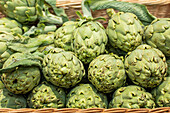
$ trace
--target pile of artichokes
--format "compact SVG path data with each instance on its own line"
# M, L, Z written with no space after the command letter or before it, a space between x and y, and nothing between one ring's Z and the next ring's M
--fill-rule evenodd
M0 10L6 17L0 19L0 73L1 77L0 82L0 108L32 108L36 109L45 108L78 108L82 109L93 108L143 108L170 107L170 18L157 18L149 13L145 6L139 4L115 1L109 2L113 5L107 5L108 1L102 3L103 7L101 7L97 0L90 2L92 0L83 0L82 4L83 16L80 12L76 12L80 19L68 21L63 9L57 9L55 0L52 3L47 0L0 0ZM96 10L102 8L106 9L110 19L106 28L97 20L105 19L101 17L97 18L92 17L90 8ZM143 10L140 12L132 11L134 7L138 10ZM115 13L114 8L120 12ZM53 15L51 10L56 13Z

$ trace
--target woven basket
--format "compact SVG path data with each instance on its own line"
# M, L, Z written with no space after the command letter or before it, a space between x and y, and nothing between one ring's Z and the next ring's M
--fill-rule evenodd
M142 4L146 5L151 14L152 14L158 18L167 18L169 17L170 19L170 0L117 0L120 1L130 2ZM75 13L75 11L80 11L81 13L81 1L83 0L57 0L57 6L59 7L63 7L66 11L66 12L71 20L73 18L78 18ZM106 10L97 10L99 11L94 11L93 14L94 19L95 17L99 17L101 16L107 19L107 21L100 21L105 27L107 26L107 22L109 18L107 14L106 15Z
M143 108L141 109L136 109L118 108L107 109L99 108L83 109L71 108L67 108L59 109L53 108L35 109L26 108L22 109L16 109L4 108L0 109L0 113L39 113L170 113L170 107L160 107L162 108L148 109ZM146 5L150 12L150 13L159 18L170 18L170 0L118 0L120 1L124 1L129 2L138 3ZM66 10L67 16L68 14L69 19L75 18L79 18L76 15L75 11L80 11L81 13L81 1L83 0L57 0L57 7L62 7ZM97 17L101 16L106 18L108 21L108 17L106 13L106 10L99 10L93 12L93 17ZM101 21L101 23L105 26L107 26L107 21ZM1 12L0 14L0 18L4 17L4 16Z

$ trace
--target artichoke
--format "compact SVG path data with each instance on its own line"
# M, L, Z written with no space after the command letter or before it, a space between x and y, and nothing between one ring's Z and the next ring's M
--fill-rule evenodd
M150 25L145 28L145 32L144 36L146 43L153 47L157 48L163 52L167 57L170 57L170 18L160 18L162 19L157 19L153 21Z
M84 20L83 19L79 21L78 26L74 31L73 34L73 43L72 48L76 55L84 64L88 64L89 63L95 58L101 54L105 52L105 47L107 43L108 39L104 28L101 23L98 22L93 19L88 19Z
M76 57L74 55L72 52L67 52L61 49L55 48L57 49L52 50L49 54L45 55L43 62L43 73L47 81L48 81L55 85L60 87L69 88L74 86L81 81L81 80L85 74L84 66L83 65L80 60Z
M29 22L35 22L37 19L36 8L36 4L39 4L40 2L40 0L0 0L0 10L6 15L11 18L13 18L22 23Z
M157 86L161 83L163 79L167 74L167 66L166 59L163 53L159 50L148 45L144 44L139 46L133 51L128 53L125 60L125 66L126 72L134 84L147 88L153 88Z
M3 67L0 71L1 73L2 71L2 77L1 75L2 81L3 81L6 88L11 92L15 94L25 94L32 90L33 88L39 84L40 78L40 71L41 63L39 60L42 58L35 54L34 55L32 54L16 53L12 55L6 60L6 61L3 66Z
M64 90L61 88L59 88L47 83L48 82L42 82L41 84L34 88L30 94L29 95L27 100L28 106L35 109L42 108L61 108L65 107L65 95L66 97Z
M18 34L22 34L23 33L22 29L22 25L18 22L15 20L5 17L3 18L1 18L0 21L0 31L2 32L3 31L11 33L14 35Z
M116 13L111 9L107 9L108 13L111 17L111 19L109 21L108 26L106 30L107 36L108 34L109 42L113 48L119 48L119 49L124 51L127 52L133 51L138 46L142 44L142 40L143 30L141 23L138 19L137 16L132 13L126 13L120 12Z
M125 84L126 78L125 71L123 61L122 63L121 57L120 59L117 55L111 54L113 55L104 54L106 55L101 55L96 58L90 63L88 71L88 78L91 83L96 87L98 91L101 91L105 93L109 93L116 89L120 87Z
M151 94L145 91L145 89L141 87L133 85L125 87L122 87L120 88L115 91L113 95L113 99L111 101L109 105L110 108L131 108L129 109L134 108L132 109L141 108L154 108L155 106L154 100Z
M26 100L22 95L16 95L8 91L7 89L3 88L1 89L0 90L0 108L14 108L12 109L26 108L27 105Z
M73 31L75 30L77 22L70 21L66 22L65 22L62 27L60 27L56 32L55 42L54 40L55 47L57 47L62 48L67 51L72 51L72 47L71 42L73 38Z
M15 19L19 22L23 24L31 24L36 23L37 20L40 20L40 22L52 24L62 24L62 18L56 16L50 13L48 9L48 6L46 5L44 0L0 0L0 11L2 12L9 17Z
M159 86L154 89L153 89L151 93L153 94L153 97L155 97L155 104L156 102L157 106L162 107L170 107L170 86L169 88L170 84L170 76L169 76L166 78L165 79Z
M104 94L99 92L90 84L79 84L79 85L72 89L67 96L66 103L66 107L71 108L78 108L82 109L93 108L107 108L108 102L107 103L107 98Z

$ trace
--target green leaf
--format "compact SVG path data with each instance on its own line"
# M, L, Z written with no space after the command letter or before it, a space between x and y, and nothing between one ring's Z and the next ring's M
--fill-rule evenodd
M57 29L56 25L46 25L43 23L38 23L37 28L36 26L32 26L28 31L23 34L23 36L26 36L33 37L37 36L41 34L47 34L49 32L55 32Z
M62 8L60 8L56 7L56 0L45 0L45 2L49 4L53 9L56 15L60 17L62 17L64 23L65 22L69 20L67 15L66 14L64 9Z
M38 18L40 21L40 23L57 24L63 24L62 18L58 16L54 15L50 13L48 7L45 5L43 5L43 7L37 4L36 7Z
M85 0L84 3L89 5L89 6L93 11L96 10L105 9L112 8L116 10L118 10L122 12L127 12L135 14L138 18L144 25L148 25L149 24L154 20L156 19L156 17L150 14L145 5L143 5L135 3L124 2L120 1L108 0Z
M42 67L41 64L43 60L43 55L44 57L43 53L35 52L36 53L31 54L33 53L16 53L10 56L8 60L6 62L10 63L6 65L1 69L0 70L1 74L3 72L8 72L16 69L17 67L22 66L26 66L24 67L29 66L36 66L40 68Z
M39 35L39 36L33 38L27 37L21 41L14 41L16 40L12 41L9 41L7 44L8 48L14 51L19 52L25 53L26 52L33 52L37 50L40 46L45 45L49 45L53 43L54 43L54 37L55 37L54 33L51 32L51 33ZM23 35L22 37L24 38Z
M89 7L88 3L83 0L82 1L82 3L81 4L84 17L92 17L91 11Z

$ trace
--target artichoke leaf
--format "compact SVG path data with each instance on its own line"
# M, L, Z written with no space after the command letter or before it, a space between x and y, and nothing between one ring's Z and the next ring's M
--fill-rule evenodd
M34 38L30 38L26 39L29 40L25 43L17 42L8 42L7 44L8 48L9 48L15 51L20 52L27 52L27 53L36 51L41 45L48 45L53 43L54 41L54 35L53 33L49 34L51 33L47 34L37 36L39 37Z
M40 68L41 68L41 63L43 60L43 55L44 57L43 53L37 52L36 52L32 54L30 53L16 53L10 56L9 58L3 66L2 70L1 68L0 70L1 74L3 72L8 72L16 69L17 67L22 66L26 67L27 66L36 66ZM9 60L9 64L8 62Z
M45 0L45 2L49 4L53 9L55 14L60 17L62 18L63 22L65 22L69 20L67 14L66 14L64 9L62 8L60 8L56 7L56 0Z
M148 10L145 5L143 5L135 3L124 2L120 1L110 0L85 0L83 1L84 3L84 7L85 5L87 9L89 8L93 10L93 11L96 10L105 9L112 8L116 10L118 10L122 12L126 12L135 14L144 25L149 25L152 21L156 19L156 17L150 14Z

